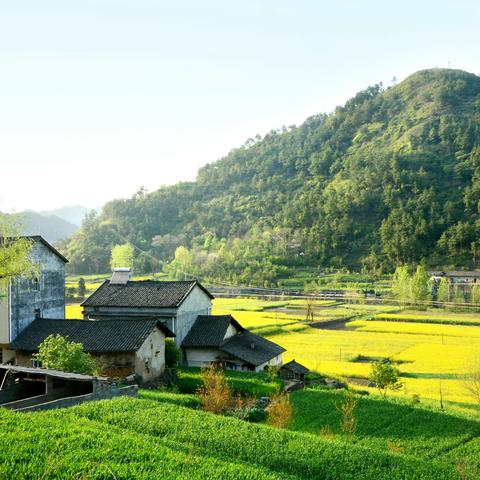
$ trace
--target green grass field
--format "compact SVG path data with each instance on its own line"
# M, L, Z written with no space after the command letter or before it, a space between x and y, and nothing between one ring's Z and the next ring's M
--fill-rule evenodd
M450 423L448 429L455 427L446 441L440 444L426 438L406 444L409 454L391 452L375 435L372 441L348 442L341 438L324 438L316 434L280 430L227 417L216 416L176 404L179 396L171 394L154 399L120 398L108 401L94 402L64 410L26 414L0 410L0 478L6 480L74 478L96 479L332 479L394 480L399 479L458 479L456 468L449 456L443 456L444 451L455 445L462 449L450 456L468 461L478 455L477 445L466 440L475 430L475 425ZM380 435L388 437L388 428ZM318 414L327 406L319 406ZM467 425L468 431L460 431ZM295 400L297 409L300 401Z

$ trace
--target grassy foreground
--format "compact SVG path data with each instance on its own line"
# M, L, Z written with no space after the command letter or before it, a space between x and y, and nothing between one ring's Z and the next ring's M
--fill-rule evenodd
M458 479L455 467L433 459L427 460L336 440L327 440L305 433L276 430L264 425L250 424L236 419L216 416L181 406L150 400L121 398L113 400L91 403L65 410L28 414L0 410L0 479L65 478L111 479L285 479L378 479Z

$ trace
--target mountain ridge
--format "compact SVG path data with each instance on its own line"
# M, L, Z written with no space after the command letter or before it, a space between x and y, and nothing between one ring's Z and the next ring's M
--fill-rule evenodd
M268 283L290 268L302 264L320 268L379 269L388 270L401 263L415 263L423 260L435 265L475 266L480 243L476 233L480 195L480 77L458 70L432 69L416 72L397 85L385 89L379 84L361 91L332 113L311 116L302 124L251 139L222 158L201 168L195 181L165 187L148 194L140 193L128 200L115 200L106 204L101 215L89 217L65 249L76 269L107 269L111 245L126 239L150 254L175 264L174 254L177 247L184 246L190 255L189 268L207 276L234 279L235 272L226 265L237 263L237 271L272 271L254 280ZM86 258L87 245L97 253L97 265L82 266L79 258ZM237 258L227 260L226 245ZM210 253L221 265L206 259ZM146 259L139 269L148 269ZM249 258L239 263L238 258Z

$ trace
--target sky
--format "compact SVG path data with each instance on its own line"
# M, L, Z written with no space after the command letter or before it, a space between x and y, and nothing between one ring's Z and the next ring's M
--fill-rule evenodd
M301 123L310 115L330 111L362 89L379 82L390 85L394 76L400 81L420 69L448 66L480 74L480 2L476 0L405 0L401 2L370 1L276 0L57 0L0 0L0 211L44 210L79 204L95 208L114 198L131 197L142 185L149 191L180 181L193 181L200 167L221 158L256 134L263 135L272 129Z

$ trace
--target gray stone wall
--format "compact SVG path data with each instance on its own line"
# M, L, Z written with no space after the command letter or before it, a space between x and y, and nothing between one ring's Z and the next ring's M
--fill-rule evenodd
M65 263L49 249L38 241L32 246L31 255L33 260L40 268L39 289L34 289L35 283L33 279L20 278L12 281L10 287L10 341L14 340L18 334L26 328L35 318L37 310L43 318L65 318Z

